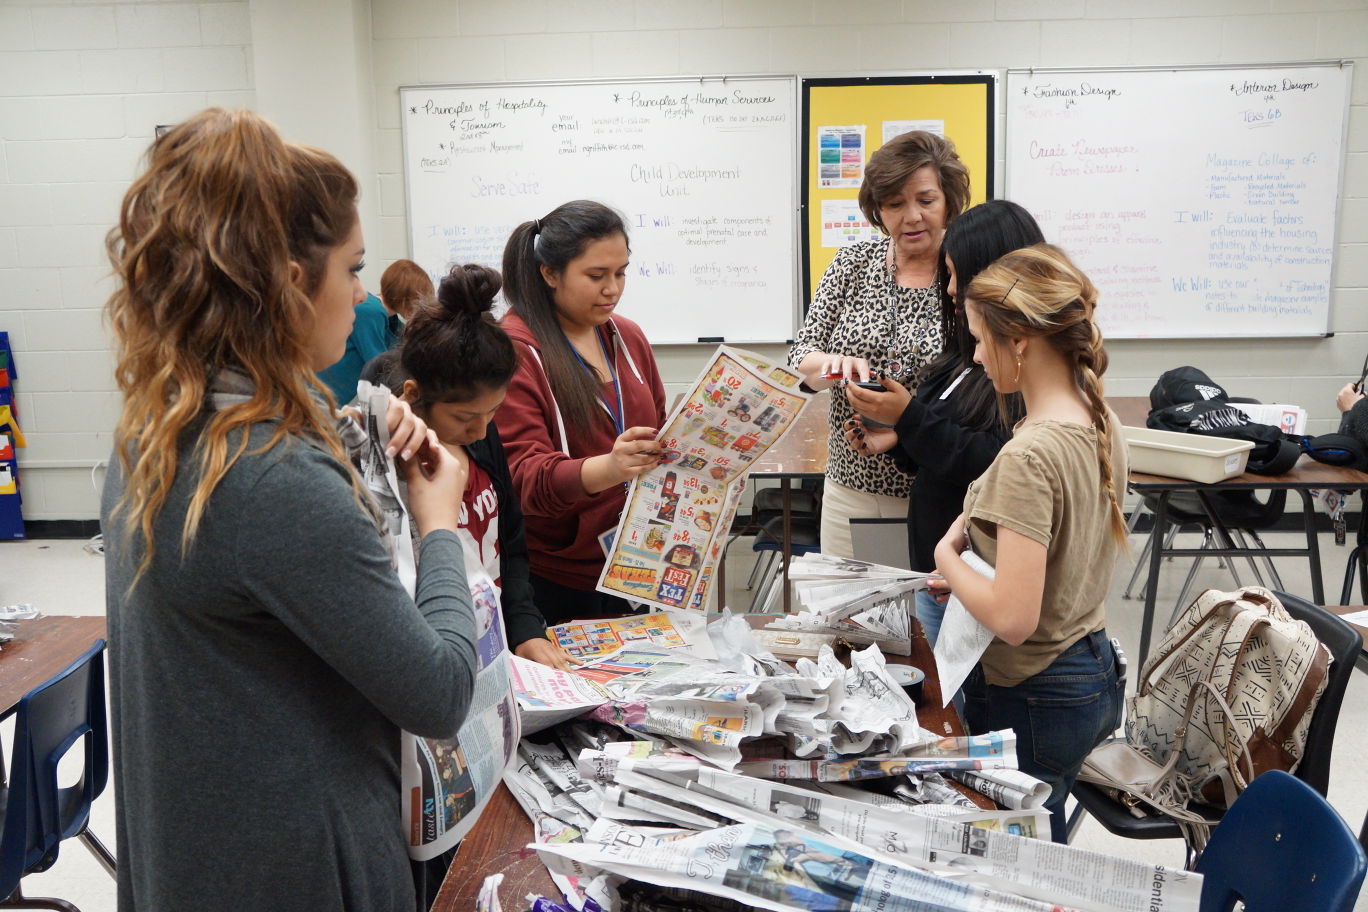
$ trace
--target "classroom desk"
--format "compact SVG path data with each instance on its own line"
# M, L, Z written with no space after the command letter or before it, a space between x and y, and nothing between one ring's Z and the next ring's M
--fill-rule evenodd
M533 826L505 785L501 784L486 806L479 820L462 843L432 907L430 912L465 912L472 909L484 877L500 871L506 875L500 891L502 899L518 908L523 908L523 897L530 892L556 899L561 895L535 852L524 847L533 842ZM918 720L923 727L937 734L964 735L963 724L953 707L941 707L941 694L929 643L920 633L912 639L912 655L907 657L887 655L888 663L912 664L926 672L922 702L918 708ZM992 808L994 804L979 793L960 787L979 807ZM775 619L773 615L748 615L747 620L755 627L761 627Z
M792 480L799 479L825 478L827 464L830 404L830 394L817 394L806 403L795 422L782 439L753 463L750 469L750 476L777 478L781 484L783 518L781 579L783 592L783 614L791 613L791 590L788 584L792 544Z
M105 617L79 616L44 616L16 622L17 631L13 640L0 646L0 717L5 716L17 706L21 698L34 688L46 682L86 652L94 642L106 635Z
M1315 529L1315 506L1310 492L1319 489L1368 490L1368 474L1347 468L1326 465L1303 456L1290 471L1278 477L1246 473L1212 485L1135 472L1129 473L1129 489L1140 495L1152 495L1155 501L1149 565L1137 668L1142 667L1149 651L1161 561L1166 556L1207 557L1290 556L1307 558L1310 564L1313 603L1324 604L1324 593L1318 535ZM1303 548L1259 549L1238 549L1224 524L1220 522L1210 499L1211 493L1240 490L1295 491L1302 499L1303 524L1308 544ZM1177 491L1193 492L1212 521L1219 547L1211 549L1163 548L1165 518L1170 497ZM1150 404L1147 397L1115 397L1107 400L1124 426L1144 427ZM1362 518L1357 533L1360 544L1367 540Z
M1132 472L1128 484L1135 493L1153 496L1154 510L1150 557L1137 668L1142 666L1148 654L1161 562L1164 556L1207 557L1291 556L1308 558L1310 565L1313 603L1321 604L1325 601L1318 536L1315 526L1315 507L1311 492L1318 489L1353 491L1368 490L1368 474L1347 468L1321 464L1304 455L1293 468L1283 475L1269 476L1246 473L1218 483L1209 484ZM1284 490L1295 492L1301 497L1303 520L1307 543L1305 548L1244 549L1236 547L1227 529L1220 521L1209 496L1216 491ZM1220 547L1205 549L1164 547L1163 536L1169 498L1176 491L1194 492L1210 518ZM1361 517L1357 539L1364 542L1365 528Z
M1354 627L1362 636L1364 640L1360 653L1356 660L1356 667L1361 671L1368 673L1368 626L1350 622L1350 626ZM1331 606L1323 606L1330 613L1340 616L1365 610L1368 606L1362 605L1343 605Z

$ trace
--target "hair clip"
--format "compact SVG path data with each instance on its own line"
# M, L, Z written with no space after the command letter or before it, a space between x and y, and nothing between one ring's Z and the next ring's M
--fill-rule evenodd
M540 219L534 218L534 235L540 234L541 230L541 226Z
M999 302L999 307L1003 307L1007 298L1014 289L1020 280L1020 276L1018 275L1008 290L1002 297Z

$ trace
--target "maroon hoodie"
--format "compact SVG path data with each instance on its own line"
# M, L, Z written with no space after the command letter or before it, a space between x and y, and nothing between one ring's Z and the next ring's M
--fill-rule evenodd
M542 577L581 591L593 591L605 559L597 537L617 525L625 502L625 488L620 484L594 495L586 494L580 476L584 459L610 452L617 433L606 411L598 410L592 429L566 427L541 362L540 345L523 320L511 310L501 321L518 354L519 366L495 419L522 504L531 570ZM637 324L622 317L614 317L599 329L620 384L626 427L641 426L660 428L665 420L665 393L650 346ZM612 382L603 384L604 400L615 399Z

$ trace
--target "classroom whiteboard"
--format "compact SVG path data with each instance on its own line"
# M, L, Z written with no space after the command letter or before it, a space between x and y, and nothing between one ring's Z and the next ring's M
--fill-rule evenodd
M652 343L783 342L793 337L796 317L796 174L795 79L790 76L401 87L408 225L411 257L437 278L456 262L475 262L499 268L507 238L516 224L542 216L565 201L586 197L610 205L627 217L633 259L619 312L640 324Z
M1047 239L1065 249L1099 286L1098 321L1107 337L1307 336L1327 333L1351 66L1337 63L1263 67L1008 71L1007 87L1006 194L1036 215Z

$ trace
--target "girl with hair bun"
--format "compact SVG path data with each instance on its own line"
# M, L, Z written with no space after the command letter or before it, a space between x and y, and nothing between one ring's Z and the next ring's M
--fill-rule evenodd
M972 733L1014 728L1021 768L1050 785L1049 807L1054 841L1065 841L1064 802L1087 754L1119 725L1123 687L1118 660L1105 629L1105 601L1118 548L1125 543L1125 527L1118 500L1118 484L1126 475L1126 452L1118 420L1105 403L1102 379L1108 359L1095 318L1096 288L1057 247L1040 243L1003 256L973 279L966 291L966 323L976 343L974 356L1001 395L1020 392L1026 415L986 472L969 486L962 513L936 547L937 591L953 591L969 612L996 636L964 684L966 724ZM966 546L996 570L992 580L978 574L960 555Z
M475 680L474 620L457 526L464 471L401 401L389 410L392 447L400 456L422 549L415 604L393 571L381 514L349 460L367 439L335 406L312 372L340 358L360 299L363 249L354 177L330 154L284 142L272 126L252 112L211 109L190 118L152 143L145 172L129 188L108 245L118 285L107 306L118 357L116 375L124 398L103 498L120 910L412 909L416 891L402 832L399 757L401 728L431 738L451 738L465 718Z
M503 260L504 294L512 309L502 320L518 354L518 367L496 420L522 501L536 603L552 624L575 618L630 613L629 602L594 590L605 560L599 537L616 526L625 503L625 483L659 463L660 449L654 438L664 419L665 393L651 349L639 326L615 312L625 286L629 255L626 226L621 216L600 203L580 199L561 205L543 217L518 225L507 243Z
M477 554L499 591L508 645L517 656L566 670L572 666L566 652L546 638L546 623L536 606L529 575L524 521L494 417L506 398L508 386L518 366L513 344L492 317L491 308L502 283L498 273L480 265L454 266L441 281L435 299L417 305L408 319L399 355L402 374L390 376L390 382L436 434L444 448L469 471L461 507L460 526L468 552Z

